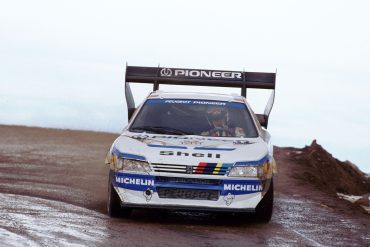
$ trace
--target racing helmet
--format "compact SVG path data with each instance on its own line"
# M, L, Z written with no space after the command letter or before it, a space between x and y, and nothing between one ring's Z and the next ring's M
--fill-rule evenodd
M227 120L227 112L226 108L222 107L210 107L207 111L207 117L210 122L222 119Z

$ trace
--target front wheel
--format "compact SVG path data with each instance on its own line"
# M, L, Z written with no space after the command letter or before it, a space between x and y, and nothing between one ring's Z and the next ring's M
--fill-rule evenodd
M121 201L117 193L112 184L110 179L109 178L108 187L108 192L107 209L108 215L113 218L120 217L120 216L127 217L131 214L131 209L127 208L122 208L121 205Z
M271 178L271 183L268 190L265 195L262 199L260 203L258 205L256 209L256 213L255 214L258 221L266 223L270 221L272 216L273 209L274 191L273 181Z
M110 181L109 180L108 189L108 194L107 209L108 215L111 217L118 217L120 213L121 206L120 205L120 199L117 193L113 187Z

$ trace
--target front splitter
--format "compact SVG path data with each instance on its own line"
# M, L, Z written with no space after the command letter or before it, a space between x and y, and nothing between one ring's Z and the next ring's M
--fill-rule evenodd
M128 208L132 208L153 209L158 209L177 210L186 211L217 212L236 212L234 213L240 212L251 213L255 213L255 209L253 208L242 208L244 209L238 208L218 208L199 206L193 206L173 205L155 205L141 204L125 203L121 203L121 207Z

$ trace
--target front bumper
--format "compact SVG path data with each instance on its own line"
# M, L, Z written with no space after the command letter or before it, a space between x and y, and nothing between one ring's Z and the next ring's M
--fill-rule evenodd
M199 179L200 183L196 183L196 178L190 182L186 181L176 182L164 182L156 176L118 172L110 171L110 179L121 200L121 206L135 208L158 208L188 210L215 211L250 212L254 212L264 193L268 188L269 184L264 181L257 179L232 179L224 177L220 179L207 179L217 181L216 183L204 183L204 179ZM217 198L208 199L204 198L200 199L188 199L187 195L182 198L165 198L157 191L164 188L167 189L177 189L189 191L194 190L209 191L218 192ZM181 175L178 177L186 177Z

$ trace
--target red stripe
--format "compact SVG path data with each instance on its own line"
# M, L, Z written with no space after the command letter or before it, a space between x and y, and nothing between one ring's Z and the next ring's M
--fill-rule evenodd
M199 174L203 173L203 171L207 164L206 162L200 162L197 167L195 171L195 173L201 173Z

